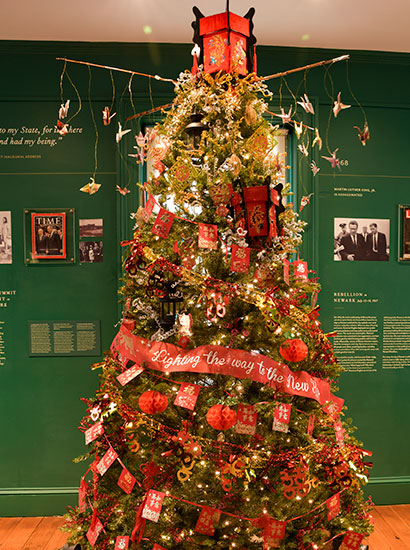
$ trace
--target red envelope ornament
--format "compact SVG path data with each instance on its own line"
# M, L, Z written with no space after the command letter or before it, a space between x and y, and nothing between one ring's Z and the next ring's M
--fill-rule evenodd
M212 249L217 250L217 237L218 233L217 229L217 225L199 223L198 243L198 247L203 248Z
M231 266L230 264L231 271L241 273L247 273L249 269L250 257L250 247L241 247L236 244L232 245Z
M209 507L203 506L195 528L195 532L205 535L213 536L217 525L219 521L221 514L219 510Z
M160 207L160 210L155 221L152 229L152 233L162 238L167 238L171 229L174 217L176 217L172 213Z

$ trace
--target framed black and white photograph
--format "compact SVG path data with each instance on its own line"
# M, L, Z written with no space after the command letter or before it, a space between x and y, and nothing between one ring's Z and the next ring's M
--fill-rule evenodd
M339 217L334 219L334 261L388 261L390 252L390 219L367 218Z
M12 264L12 244L11 221L11 211L0 211L0 264Z
M404 262L410 262L410 205L409 204L405 205L399 205L399 225L398 229L399 239L399 255L398 260Z
M79 243L80 253L80 263L101 263L103 260L103 241L82 241Z
M96 218L98 219L92 218L94 219L79 219L79 234L80 238L93 237L103 237L103 218Z

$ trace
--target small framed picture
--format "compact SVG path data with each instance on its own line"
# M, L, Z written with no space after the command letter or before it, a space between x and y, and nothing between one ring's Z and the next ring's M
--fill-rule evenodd
M399 237L399 255L398 260L402 262L410 262L410 204L404 205L399 205L399 225L398 229Z
M66 238L66 212L45 212L47 213L31 212L31 233L32 255L32 259L65 259L67 255Z
M35 266L56 264L63 265L74 265L76 260L75 235L76 230L75 221L75 210L72 208L43 208L28 208L24 210L24 224L25 228L24 237L24 260L26 265Z

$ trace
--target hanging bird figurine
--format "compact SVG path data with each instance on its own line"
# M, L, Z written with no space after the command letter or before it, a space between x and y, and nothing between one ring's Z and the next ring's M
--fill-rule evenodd
M69 106L70 104L70 100L68 99L65 103L65 104L62 103L59 110L58 117L59 119L63 119L67 117L68 113Z
M356 128L358 132L358 136L363 146L366 146L366 142L370 139L370 135L368 123L366 122L365 122L363 130L361 130L358 126L354 126L355 130Z
M120 122L118 122L118 130L116 134L116 142L119 143L124 135L125 135L130 132L131 132L131 129L129 129L123 130Z
M334 105L333 109L334 117L336 118L341 110L346 109L351 107L351 105L347 105L342 103L341 100L341 92L339 92L337 96L337 100L335 102L334 100Z
M116 190L123 196L124 196L131 192L130 191L126 186L122 188L118 185L116 185Z
M80 189L81 192L87 193L90 195L94 194L98 191L101 186L101 184L96 183L94 179L94 177L90 177L90 182L81 188Z
M331 157L322 156L325 160L329 161L333 169L334 168L336 167L340 169L340 162L338 158L336 156L338 149L337 147L333 152Z
M304 94L303 98L301 95L301 101L298 101L297 103L302 106L306 113L309 113L314 114L314 110L313 106L308 97L307 94Z
M110 114L110 109L107 105L103 110L102 113L103 122L104 126L108 126L110 124L111 120L116 114L117 113Z
M313 177L314 175L315 177L320 170L320 169L317 165L315 161L312 161L310 165L311 168L313 173Z
M322 145L323 145L322 139L317 128L315 128L315 137L312 143L312 147L313 147L317 144L320 151L322 149Z

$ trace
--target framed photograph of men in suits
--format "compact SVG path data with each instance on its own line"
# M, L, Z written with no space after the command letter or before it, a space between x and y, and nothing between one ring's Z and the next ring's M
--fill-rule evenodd
M25 229L24 250L25 264L35 266L56 264L63 265L74 265L76 257L75 242L75 211L71 208L29 208L24 210L24 221Z
M398 260L402 262L410 262L410 205L408 204L406 205L399 205L399 256Z
M49 212L43 213L31 212L31 232L32 254L32 259L66 259L66 216L65 212Z
M365 218L345 217L334 218L334 261L388 261L390 252L390 219Z

